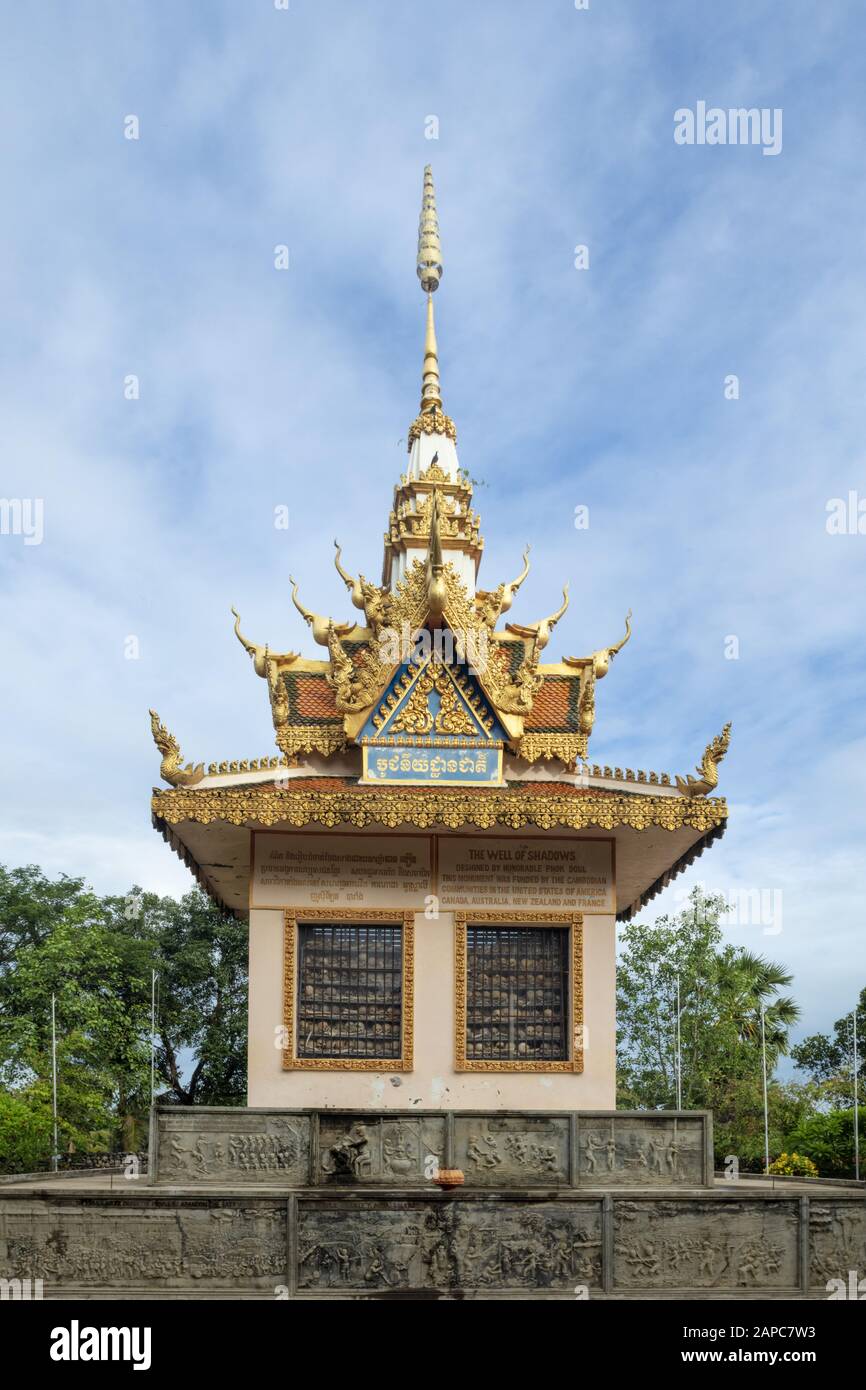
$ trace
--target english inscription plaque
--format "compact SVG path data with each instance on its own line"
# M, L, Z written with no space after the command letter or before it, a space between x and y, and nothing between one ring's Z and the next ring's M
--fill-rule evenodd
M438 841L438 896L441 909L510 909L571 910L589 914L610 914L616 912L611 842L606 840L463 836L441 836Z

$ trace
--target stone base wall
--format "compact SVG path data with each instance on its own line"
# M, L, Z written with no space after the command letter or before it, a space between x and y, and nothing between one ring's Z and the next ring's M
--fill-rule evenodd
M412 1195L396 1191L297 1191L280 1196L240 1191L218 1195L148 1189L141 1179L128 1194L25 1191L0 1195L0 1278L43 1281L44 1297L253 1297L273 1299L510 1297L525 1298L828 1298L828 1280L849 1281L849 1271L866 1272L866 1193L794 1197L781 1192L748 1190L615 1192L503 1190Z
M93 1178L0 1189L0 1279L41 1281L46 1297L444 1298L827 1298L827 1281L866 1277L866 1189L850 1187L782 1188L713 1181L711 1117L706 1112L370 1112L163 1108L152 1115L151 1174L123 1182ZM435 1180L440 1169L462 1169L465 1184L444 1192Z

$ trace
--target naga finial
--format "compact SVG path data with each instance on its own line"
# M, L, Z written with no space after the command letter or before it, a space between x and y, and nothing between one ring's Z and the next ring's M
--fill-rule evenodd
M474 605L479 618L488 628L492 629L501 615L510 610L515 596L529 572L529 546L527 545L523 555L524 563L522 573L509 584L501 583L494 591L476 590L474 598Z
M700 763L695 770L701 775L696 779L690 774L684 779L676 776L676 785L681 794L690 797L705 796L718 785L718 764L722 761L728 750L730 742L731 722L725 724L721 733L707 745Z
M565 665L582 669L587 667L591 669L595 679L601 679L608 673L612 660L630 639L632 629L631 625L632 611L628 610L625 621L625 634L619 642L607 648L597 650L588 657L573 657L565 656L562 661Z
M152 735L155 743L162 756L159 775L172 786L192 786L201 781L204 776L204 764L199 764L194 767L191 763L184 767L178 741L161 722L156 711L151 708L150 713Z

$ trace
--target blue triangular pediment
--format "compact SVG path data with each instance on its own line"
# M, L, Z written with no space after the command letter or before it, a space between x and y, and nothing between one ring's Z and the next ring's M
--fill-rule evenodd
M433 644L430 649L402 663L372 710L358 737L358 743L412 746L502 746L507 737L470 666L454 661L448 662Z

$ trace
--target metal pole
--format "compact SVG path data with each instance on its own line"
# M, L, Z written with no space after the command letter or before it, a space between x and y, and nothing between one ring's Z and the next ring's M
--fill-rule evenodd
M768 1101L766 1040L765 1035L765 1012L763 1001L761 1007L761 1029L763 1072L764 1135L765 1139L765 1174L768 1174L770 1162L769 1157Z
M57 1065L56 1042L56 996L52 993L51 1006L52 1030L52 1100L53 1122L53 1143L52 1170L57 1173L59 1156L58 1151L58 1123L57 1100Z
M676 1006L677 1010L676 1021L676 1077L677 1099L677 1109L682 1110L682 1075L681 1052L681 1015L680 992L680 974L676 972Z
M156 972L152 969L152 990L151 1013L151 1106L153 1108L155 1092L155 1031L156 1009Z
M859 1151L859 1104L858 1097L859 1091L858 1078L859 1068L857 1022L857 1006L855 1005L853 1016L853 1036L854 1096L854 1142L855 1164L855 1180L859 1180L860 1174Z

